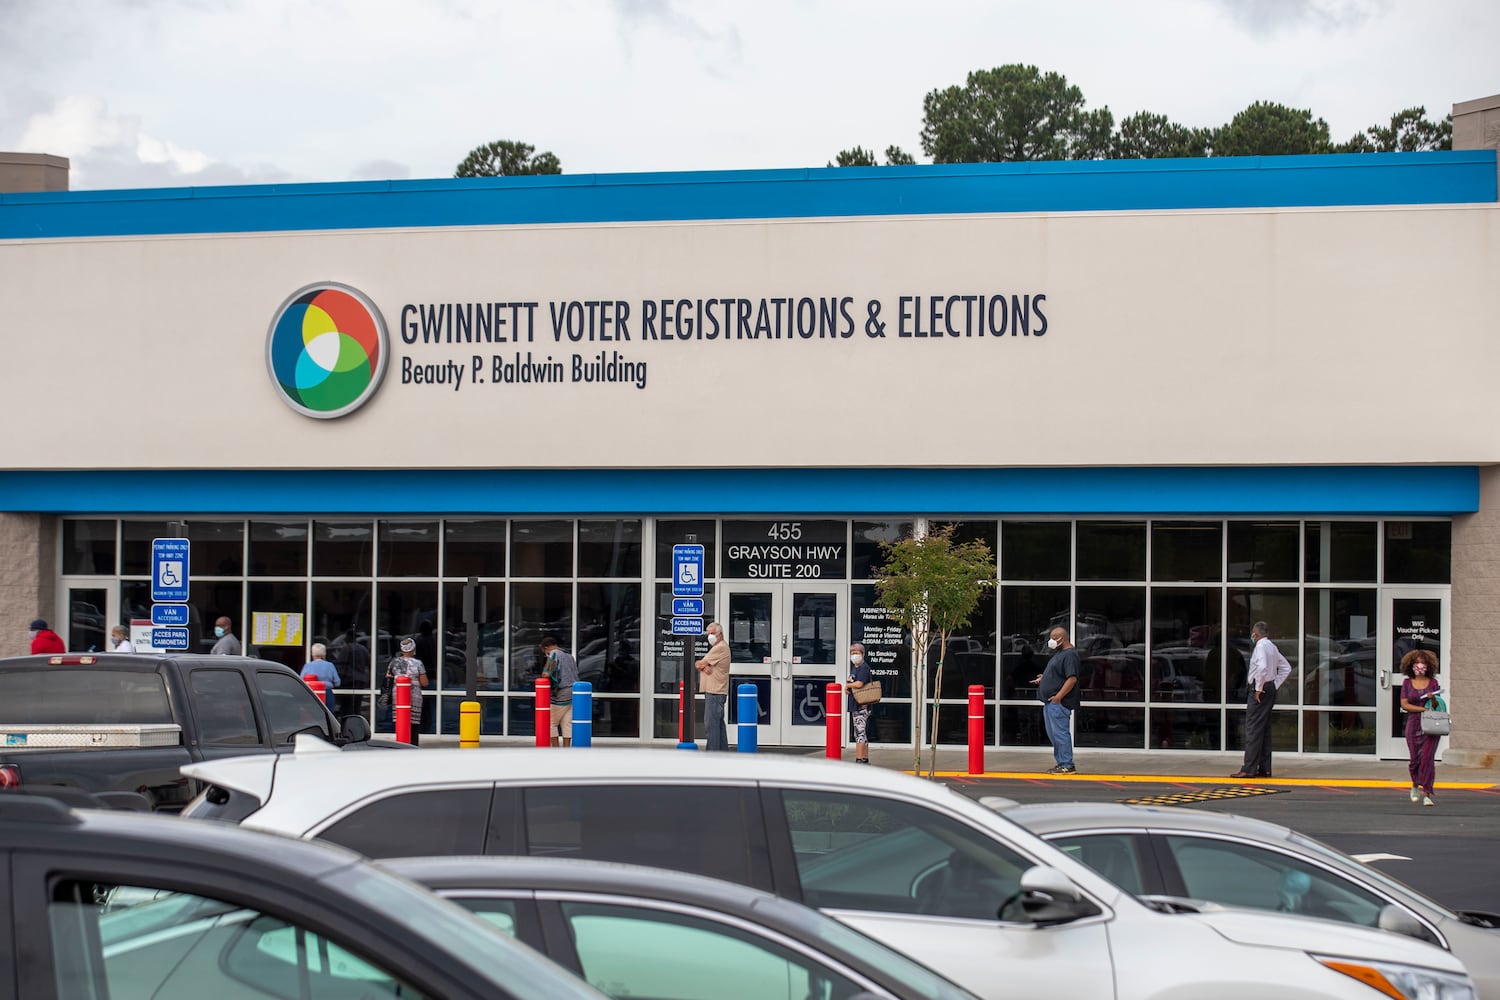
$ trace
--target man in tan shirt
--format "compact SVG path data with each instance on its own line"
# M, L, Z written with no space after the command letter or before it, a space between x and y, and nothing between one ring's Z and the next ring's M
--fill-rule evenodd
M731 655L723 636L722 626L716 622L707 625L706 635L711 648L704 657L696 661L696 667L702 674L700 685L705 695L705 726L708 751L729 751L725 720Z

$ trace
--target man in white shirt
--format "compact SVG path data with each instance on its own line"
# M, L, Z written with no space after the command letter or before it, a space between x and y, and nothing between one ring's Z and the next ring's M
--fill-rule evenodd
M1229 776L1233 778L1272 777L1272 746L1270 720L1278 688L1290 677L1291 665L1268 636L1269 630L1267 622L1259 621L1252 626L1251 633L1253 648L1247 675L1247 709L1245 729L1245 757L1241 769Z
M125 653L134 653L134 648L128 636L128 630L122 625L117 625L112 628L111 639L114 644L112 648L114 652Z

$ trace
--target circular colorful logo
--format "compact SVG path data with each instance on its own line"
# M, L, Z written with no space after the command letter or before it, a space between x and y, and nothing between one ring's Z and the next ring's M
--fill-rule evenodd
M388 349L388 336L383 317L372 301L356 288L327 281L307 286L290 295L273 316L267 337L267 361L270 375L288 405L307 416L324 419L342 416L364 404L375 392L385 371Z

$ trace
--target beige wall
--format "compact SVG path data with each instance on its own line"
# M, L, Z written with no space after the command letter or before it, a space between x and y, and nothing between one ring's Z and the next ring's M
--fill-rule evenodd
M1452 117L1453 121L1452 148L1456 150L1473 149L1500 149L1500 94L1489 97L1458 103L1453 106ZM1500 160L1497 160L1497 178L1500 178Z
M1451 685L1459 686L1464 694L1451 703L1455 726L1443 759L1460 765L1491 766L1500 760L1500 688L1494 683L1497 664L1500 660L1500 466L1481 469L1479 512L1454 518L1453 536L1452 618L1455 630L1451 647Z
M1479 463L1500 461L1500 353L1492 279L1500 270L1500 205L1365 209L1277 210L613 225L0 242L0 287L11 412L46 412L34 431L0 440L0 469L393 466L439 467L952 466ZM378 394L358 412L330 422L303 417L280 402L266 370L266 336L272 314L293 291L319 279L347 282L373 298L392 330L391 367ZM845 340L647 342L640 339L641 299L852 295L855 336ZM648 366L648 385L401 385L401 360L440 365L519 351L537 359L614 351ZM902 339L895 336L899 295L1046 294L1045 337ZM403 345L398 333L403 303L536 300L536 339L528 345ZM630 304L637 334L629 343L554 343L546 303L570 299L623 299ZM865 335L866 301L879 299L889 332L883 340ZM1423 388L1421 410L1401 405ZM121 397L133 400L121 433Z
M0 512L0 656L29 654L30 648L27 633L27 623L39 616L46 619L59 634L66 635L66 623L56 614L55 601L57 518L46 515Z

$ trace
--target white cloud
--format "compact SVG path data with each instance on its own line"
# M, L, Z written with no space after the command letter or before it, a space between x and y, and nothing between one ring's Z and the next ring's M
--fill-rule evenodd
M111 163L117 168L137 164L163 168L165 176L189 181L212 165L214 160L205 153L154 137L142 131L140 121L136 116L111 114L106 99L93 95L72 95L63 98L48 110L34 114L28 120L20 138L20 148L67 157L72 161L73 186L93 186L94 163Z

